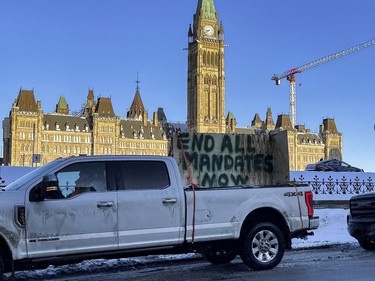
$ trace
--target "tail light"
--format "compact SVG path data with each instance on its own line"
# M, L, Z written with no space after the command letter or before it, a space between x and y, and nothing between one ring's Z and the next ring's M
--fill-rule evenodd
M314 216L313 201L313 193L310 191L309 191L305 193L305 200L308 210L308 215L309 217L313 217Z

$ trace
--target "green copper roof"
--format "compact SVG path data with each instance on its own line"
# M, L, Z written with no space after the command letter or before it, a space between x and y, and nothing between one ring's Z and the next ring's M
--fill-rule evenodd
M216 12L214 2L213 0L199 0L198 2L196 14L201 16L203 19L216 20L215 14Z
M60 96L59 102L58 103L58 107L64 109L68 108L68 106L66 100L64 96Z
M227 115L227 116L226 120L229 121L232 119L234 119L234 116L232 112L230 110Z

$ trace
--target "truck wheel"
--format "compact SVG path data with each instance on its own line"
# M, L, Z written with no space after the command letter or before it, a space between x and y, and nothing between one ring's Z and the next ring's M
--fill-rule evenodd
M283 257L285 250L285 239L282 233L278 227L271 223L259 223L248 230L241 242L241 251L240 255L242 260L246 265L255 270L264 270L271 269L278 265Z
M201 253L204 259L209 262L213 264L225 264L229 263L236 258L237 254L238 253L234 250L226 247L214 246L210 246L206 249L204 249Z
M366 250L375 250L375 243L372 242L366 239L359 239L358 241L361 247Z

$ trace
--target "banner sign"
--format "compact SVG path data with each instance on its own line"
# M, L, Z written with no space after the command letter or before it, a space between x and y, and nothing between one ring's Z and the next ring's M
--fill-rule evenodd
M191 182L201 187L228 187L243 186L272 185L289 183L289 164L287 136L286 131L276 133L252 134L221 134L199 133L181 133L173 137L172 144L172 153L178 164L184 185L189 185Z

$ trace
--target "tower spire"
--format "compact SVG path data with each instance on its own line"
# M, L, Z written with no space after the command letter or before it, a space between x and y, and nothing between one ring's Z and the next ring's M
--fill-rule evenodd
M136 87L136 92L132 103L130 108L127 112L127 117L130 118L138 119L143 120L145 119L147 113L143 104L140 93L139 89L139 85L140 81L139 82L138 71L137 73L137 78L136 82L137 86Z
M199 0L198 3L196 13L196 15L201 17L202 19L215 20L216 20L216 11L215 7L214 2L213 0Z
M135 81L137 85L136 87L137 93L139 90L139 82L140 84L139 78L139 74L137 71L137 80Z

